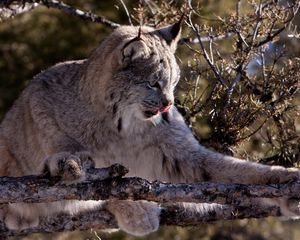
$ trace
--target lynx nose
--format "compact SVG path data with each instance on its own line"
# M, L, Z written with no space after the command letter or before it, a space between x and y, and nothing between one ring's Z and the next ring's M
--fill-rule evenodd
M168 112L172 105L172 101L167 99L164 99L162 102L163 107L159 110L162 112Z
M164 98L163 97L162 102L163 107L167 107L171 105L172 105L172 101L166 98Z

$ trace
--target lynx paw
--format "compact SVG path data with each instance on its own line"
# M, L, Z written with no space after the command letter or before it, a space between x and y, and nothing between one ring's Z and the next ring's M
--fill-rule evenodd
M51 156L46 159L46 169L50 172L51 176L61 176L63 180L64 181L70 183L74 182L75 181L79 181L84 180L85 174L85 170L89 168L94 166L94 162L90 156L87 152L80 152L73 154L66 152L60 152L62 153L58 153Z
M119 227L124 231L130 234L137 236L143 236L152 232L156 231L159 227L159 223L160 207L155 203L144 201L136 201L138 202L130 201L109 201L107 204L107 209L114 214L117 220Z
M268 178L267 183L284 183L293 181L300 180L300 170L296 168L286 168L275 166L273 166L271 172L270 171L267 177Z
M287 217L291 217L297 219L300 217L299 199L279 199L279 204L281 211L282 215Z
M263 200L262 198L262 203L267 205L268 206L278 206L280 207L280 211L283 219L299 219L300 217L300 208L299 199L285 198L274 198L272 199L268 198L264 198Z

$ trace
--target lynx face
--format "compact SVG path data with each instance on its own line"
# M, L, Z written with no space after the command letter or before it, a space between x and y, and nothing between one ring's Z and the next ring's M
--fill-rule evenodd
M161 118L161 114L169 111L174 101L174 89L179 79L179 68L176 62L174 54L172 50L164 38L156 31L150 32L142 33L140 37L136 37L129 40L122 46L120 59L121 63L121 68L114 74L113 78L115 82L123 86L122 88L113 88L110 92L113 97L118 96L118 101L122 106L116 105L117 111L123 115L123 119L134 117L144 121L153 121L157 122ZM124 91L117 93L114 91L119 91L121 89Z
M128 79L128 98L124 99L130 104L134 104L137 109L137 116L141 119L148 119L161 113L169 110L174 100L174 89L179 79L179 69L175 61L174 56L165 54L165 56L153 53L147 58L143 58L134 60L119 73L121 75L132 76Z

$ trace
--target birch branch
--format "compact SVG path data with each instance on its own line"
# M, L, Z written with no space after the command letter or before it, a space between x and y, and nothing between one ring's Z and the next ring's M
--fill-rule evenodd
M0 20L5 20L3 19L11 18L15 16L32 10L38 6L40 4L36 3L29 3L25 2L21 4L19 3L15 4L7 3L6 1L0 0Z
M44 5L49 8L55 8L64 11L64 12L80 18L84 20L87 20L92 22L99 23L103 24L112 29L116 28L120 26L120 24L114 22L109 20L103 16L97 15L91 12L87 12L76 8L61 1L53 0L0 0L0 15L2 19L13 17L19 14L30 10L40 5Z
M120 26L120 24L113 22L102 16L97 15L91 12L86 12L69 5L66 4L61 1L51 0L45 0L40 2L45 5L45 6L53 8L56 8L74 16L78 17L84 20L88 20L92 22L99 23L106 25L106 26L114 29Z

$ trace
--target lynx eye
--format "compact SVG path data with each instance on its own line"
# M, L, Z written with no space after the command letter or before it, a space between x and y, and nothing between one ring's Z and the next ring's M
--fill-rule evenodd
M157 81L153 83L152 83L148 81L147 83L147 87L151 88L152 89L161 89L161 87L159 83L157 82L159 81Z

